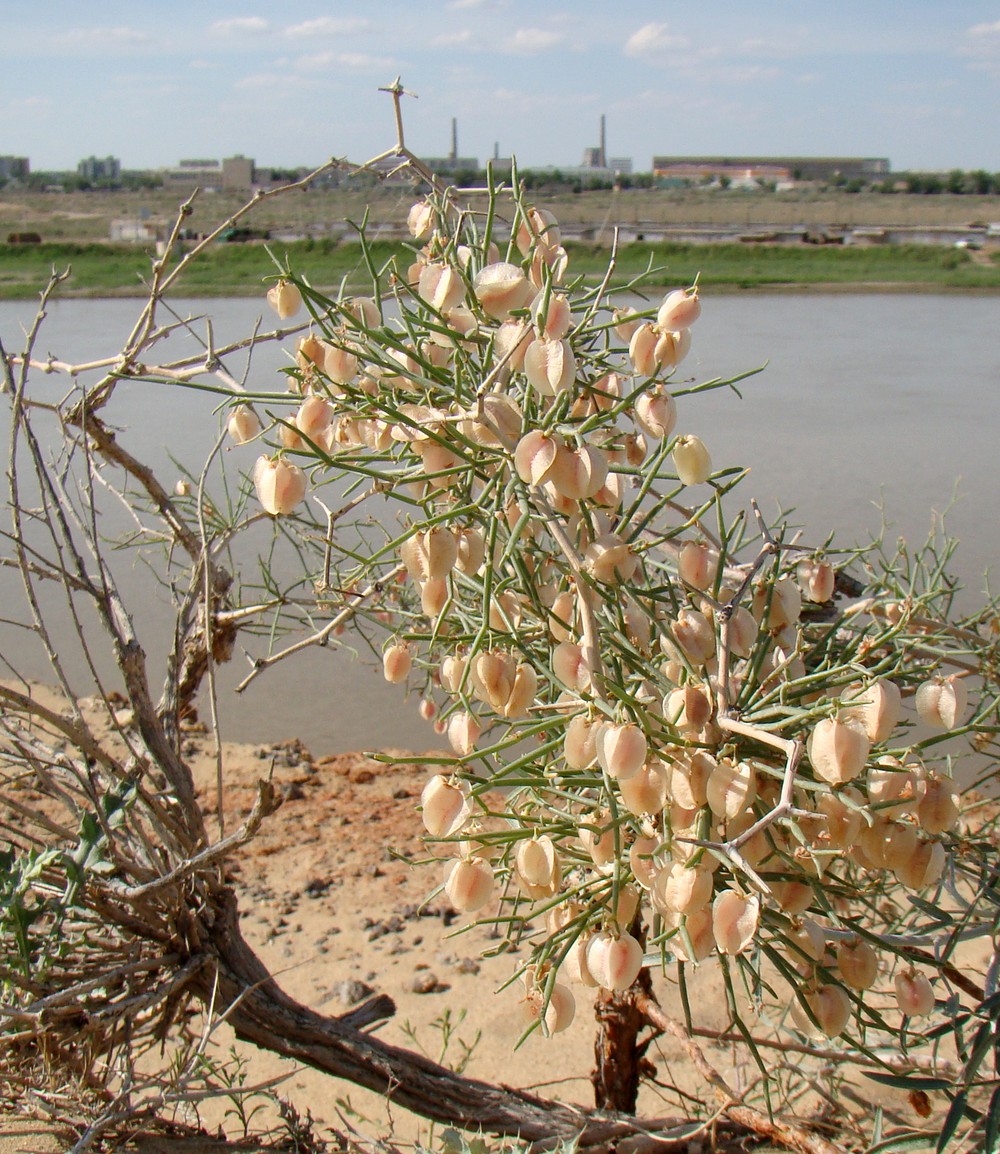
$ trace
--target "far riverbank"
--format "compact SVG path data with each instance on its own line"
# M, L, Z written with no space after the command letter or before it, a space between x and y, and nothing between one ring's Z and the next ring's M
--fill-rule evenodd
M613 283L624 287L649 270L643 283L653 289L691 283L697 277L702 285L719 290L962 291L994 292L1000 290L1000 254L928 245L866 246L755 244L636 243L620 246ZM212 245L184 274L177 287L186 296L257 296L282 264L323 291L334 293L343 282L350 291L370 284L368 266L360 243L326 240ZM100 243L0 244L0 300L34 299L54 269L72 271L59 293L65 297L144 297L155 252L147 246ZM597 279L605 273L610 249L598 244L568 243L570 275ZM405 245L382 241L369 245L371 264L381 270L396 256L404 269L412 259Z

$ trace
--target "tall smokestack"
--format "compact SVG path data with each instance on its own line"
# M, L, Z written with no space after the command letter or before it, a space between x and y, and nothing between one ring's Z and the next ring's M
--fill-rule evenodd
M606 121L605 114L601 114L600 123L600 143L599 162L601 168L607 168L606 135Z
M450 159L453 163L457 161L458 153L457 122L457 118L452 118L452 138Z

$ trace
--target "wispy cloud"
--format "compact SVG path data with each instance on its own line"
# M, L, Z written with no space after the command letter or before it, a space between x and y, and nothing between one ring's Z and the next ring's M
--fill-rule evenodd
M300 56L295 61L295 67L307 71L322 71L337 68L341 68L356 71L369 71L377 68L390 69L395 66L395 62L388 57L356 52L324 51Z
M566 37L562 34L554 31L536 28L524 28L517 31L514 35L503 42L503 49L510 53L521 55L528 55L546 51L564 42Z
M150 43L151 37L140 30L124 26L107 27L72 28L65 31L61 37L64 42L77 47L137 46Z
M642 26L627 39L624 49L625 54L632 57L648 57L671 52L687 47L688 42L685 37L670 33L667 23L651 22Z
M285 31L285 35L292 38L334 37L354 34L365 30L370 26L370 22L363 18L347 18L321 17L289 26Z
M968 29L968 33L973 36L997 37L1000 38L1000 20L992 22L980 23L973 26Z
M434 47L453 47L472 44L473 38L473 34L469 29L442 34L433 38L431 42Z
M221 20L214 22L209 29L211 33L223 35L240 34L259 34L267 32L270 28L270 24L265 18L255 16L238 17Z

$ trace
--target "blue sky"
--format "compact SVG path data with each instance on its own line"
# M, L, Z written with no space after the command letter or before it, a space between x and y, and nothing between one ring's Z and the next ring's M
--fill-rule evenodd
M73 168L83 156L114 154L126 168L165 167L183 158L245 154L272 165L318 164L331 155L365 160L393 142L390 101L376 89L398 75L417 98L406 102L407 143L425 156L449 152L451 116L458 117L460 153L486 160L495 146L526 164L579 164L584 147L597 144L599 114L607 113L609 154L633 157L637 170L648 170L652 154L888 155L894 168L979 168L1000 172L1000 0L767 0L711 0L615 2L588 0L390 0L264 3L253 0L2 0L0 18L0 154L28 155L34 169Z

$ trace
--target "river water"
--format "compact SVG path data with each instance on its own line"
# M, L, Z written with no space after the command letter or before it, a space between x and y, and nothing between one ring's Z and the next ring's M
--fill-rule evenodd
M762 366L764 371L740 384L742 401L723 390L680 399L678 431L698 433L710 447L714 463L750 466L751 474L739 489L743 503L756 496L766 517L791 507L808 543L822 543L832 530L845 545L865 541L886 520L889 537L921 542L939 513L948 507L946 529L962 543L953 568L968 588L964 604L973 606L987 570L1000 568L1000 538L996 512L1000 494L1000 297L880 294L727 295L706 299L682 375L699 381ZM390 746L426 748L439 741L396 687L388 687L370 662L352 661L345 651L315 649L286 666L278 666L237 698L231 688L249 667L241 654L221 674L223 736L255 743L298 735L317 753ZM172 456L196 471L218 428L210 395L134 382L116 401L115 416L132 451L162 467ZM112 353L129 333L139 302L74 300L53 303L36 352L78 362ZM211 313L217 345L245 335L261 312L260 301L226 300L175 303L180 312ZM226 366L254 389L280 389L275 373L288 354L265 346L250 364L234 356ZM168 628L168 597L136 573L133 594L141 600L140 625L155 633ZM0 336L8 352L20 348L22 328L34 314L29 302L0 302ZM0 628L0 657L13 657L31 676L49 677L39 655L24 645L21 632ZM45 377L45 391L55 401L66 389L65 378ZM182 355L182 337L174 336L165 348L164 360ZM0 596L14 596L13 587L0 583Z

